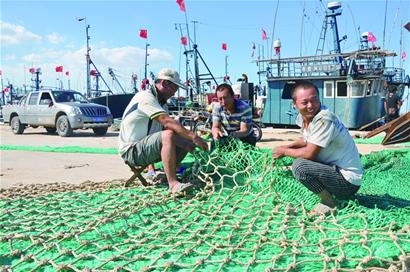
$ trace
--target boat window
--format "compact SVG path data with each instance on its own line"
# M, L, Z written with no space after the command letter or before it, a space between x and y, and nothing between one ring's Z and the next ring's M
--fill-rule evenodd
M292 81L288 82L287 82L283 88L282 95L282 99L292 99L291 94L293 89L296 84L296 82Z
M372 90L372 85L370 80L367 81L366 89L367 87L367 92L371 93L369 94L369 96L372 92L374 96L375 94L373 88Z
M336 96L339 97L347 97L347 86L346 81L338 81L337 84Z
M372 92L370 86L367 82L368 81L363 81L362 83L363 87L366 92L366 96L371 96L372 94Z
M374 95L380 94L384 96L385 95L384 92L384 81L380 79L377 79L373 81L372 91Z
M328 81L324 82L324 97L327 98L333 98L334 96L334 85L333 81Z
M350 86L351 94L350 96L353 97L363 97L365 92L365 82L363 81L353 81Z
M28 105L35 105L37 104L37 100L38 100L39 93L36 92L36 93L33 92L30 97L29 100Z

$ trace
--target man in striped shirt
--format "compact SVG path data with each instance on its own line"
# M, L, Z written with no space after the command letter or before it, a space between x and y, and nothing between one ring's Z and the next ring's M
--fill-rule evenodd
M212 113L212 119L213 123L212 128L212 134L214 139L217 140L226 135L223 131L224 129L228 135L235 138L239 138L241 141L255 146L256 142L256 139L251 128L252 120L252 108L244 101L234 98L234 93L232 87L228 84L225 83L218 86L216 90L217 99L219 103L214 106Z

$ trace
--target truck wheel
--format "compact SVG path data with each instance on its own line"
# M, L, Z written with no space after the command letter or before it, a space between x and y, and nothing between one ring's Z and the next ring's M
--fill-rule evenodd
M93 128L93 131L96 135L101 136L105 135L107 133L108 127L100 127L96 128Z
M62 137L68 137L72 135L73 131L71 127L70 123L66 115L62 115L57 119L56 126L57 133Z
M54 134L55 133L57 129L55 128L49 127L45 127L45 128L47 132L47 133L52 134Z
M15 134L23 134L25 127L20 121L18 116L14 116L11 120L10 124L11 126L12 132Z

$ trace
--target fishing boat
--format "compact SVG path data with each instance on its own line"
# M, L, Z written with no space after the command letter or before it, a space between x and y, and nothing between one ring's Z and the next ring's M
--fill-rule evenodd
M385 84L393 84L402 87L410 85L403 69L386 67L386 58L396 56L396 54L370 45L371 32L366 32L361 35L360 49L352 52L341 53L341 49L336 17L342 14L340 2L332 2L328 4L317 49L316 55L285 58L281 58L279 53L276 58L258 60L259 67L266 67L266 71L259 71L266 75L267 96L261 120L265 125L278 126L294 126L297 113L291 98L291 91L298 80L308 80L314 83L318 88L321 102L340 117L345 126L351 129L357 129L378 119L384 115L383 99L385 95ZM333 32L333 50L328 54L323 54L323 47L328 24ZM277 39L274 44L276 51L280 52L280 43Z

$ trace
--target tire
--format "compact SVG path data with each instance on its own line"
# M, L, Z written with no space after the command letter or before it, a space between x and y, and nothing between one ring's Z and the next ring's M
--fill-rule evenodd
M261 140L262 136L262 130L260 126L256 123L253 122L251 125L251 128L253 131L257 142Z
M16 134L23 134L25 127L20 121L20 120L18 116L14 116L11 120L10 125L13 133Z
M94 135L95 134L99 136L102 136L106 134L108 129L108 127L100 127L96 128L93 128Z
M71 127L70 123L66 115L62 115L57 119L56 126L57 133L62 137L68 137L72 135L73 131Z
M47 133L52 134L56 133L56 130L58 129L50 127L45 127L45 128L47 132Z

